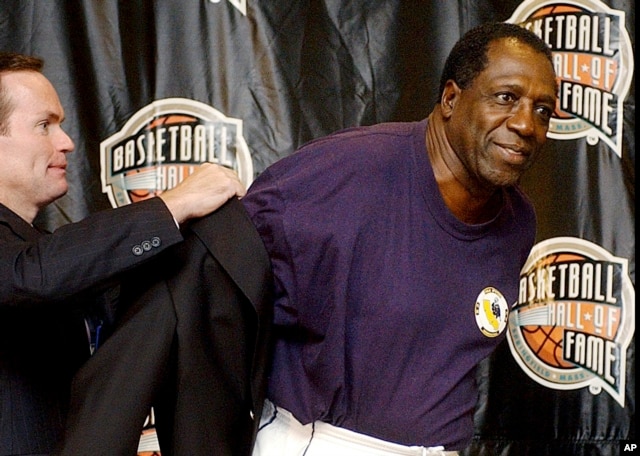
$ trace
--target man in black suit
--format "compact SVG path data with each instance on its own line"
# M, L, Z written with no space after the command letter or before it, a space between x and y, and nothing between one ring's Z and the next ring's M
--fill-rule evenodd
M206 163L179 185L157 197L131 205L95 214L82 221L64 226L51 233L42 232L32 224L40 210L65 194L68 187L66 179L67 154L73 151L74 144L62 128L64 112L55 89L41 72L43 61L32 57L10 53L0 54L0 455L47 455L60 443L67 411L72 378L78 369L91 356L84 317L90 309L109 309L118 298L117 275L147 262L184 239L178 226L213 212L231 198L244 195L245 189L235 173L221 166Z
M118 317L114 332L79 371L73 383L71 408L62 447L53 454L60 456L90 455L95 456L135 455L145 416L153 405L161 456L250 456L254 444L266 390L266 373L270 352L269 338L272 320L271 288L272 278L269 258L260 238L242 203L237 199L231 199L215 212L183 227L184 242L168 249L144 267L145 274L129 274L129 280L122 284L121 302L126 304L126 313Z

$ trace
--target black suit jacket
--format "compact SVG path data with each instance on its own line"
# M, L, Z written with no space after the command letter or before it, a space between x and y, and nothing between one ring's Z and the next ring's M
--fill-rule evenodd
M111 306L116 296L111 285L116 273L130 269L182 239L169 212L159 199L96 214L82 222L68 225L57 230L52 234L46 234L33 227L0 203L0 455L34 455L49 454L60 440L67 408L72 377L79 367L89 356L89 346L83 316L90 306L99 309Z
M131 282L123 286L123 294L132 305L119 320L115 331L80 371L74 383L72 406L64 446L59 455L135 455L144 421L150 407L154 407L157 432L163 456L247 456L251 454L264 399L269 351L269 333L272 319L270 262L261 240L242 204L235 198L216 212L194 223L184 230L185 241L146 266L144 275L137 271Z

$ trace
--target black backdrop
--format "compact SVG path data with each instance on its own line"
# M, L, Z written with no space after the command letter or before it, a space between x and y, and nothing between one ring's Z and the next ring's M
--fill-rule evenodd
M563 252L587 249L587 263L608 262L623 270L614 283L620 331L611 338L616 345L615 379L602 389L602 374L591 383L553 383L526 371L527 355L520 360L507 340L483 365L479 377L481 392L476 420L476 438L467 455L619 455L635 441L635 210L635 99L633 53L635 42L635 5L634 1L446 0L323 0L165 0L149 1L81 0L0 0L0 49L35 54L46 59L45 72L59 92L67 117L65 127L76 143L76 150L69 158L70 193L42 213L39 221L51 229L117 204L105 191L105 144L136 114L162 99L191 99L209 106L231 119L241 119L241 136L250 155L253 176L306 141L349 126L396 120L419 120L427 115L436 97L440 70L453 43L470 27L491 20L531 23L548 31L550 27L534 20L534 13L546 17L574 13L590 23L574 36L580 44L550 42L567 81L572 81L572 101L582 96L552 133L543 155L523 183L537 208L539 220L538 241L559 240ZM615 83L602 82L604 70L590 80L580 78L575 62L586 57L593 63L608 62ZM596 111L619 127L608 133ZM607 117L600 105L607 95L611 109ZM587 98L595 86L603 98ZM230 150L239 152L241 143L230 141ZM583 305L599 306L585 297ZM583 377L588 371L571 371Z

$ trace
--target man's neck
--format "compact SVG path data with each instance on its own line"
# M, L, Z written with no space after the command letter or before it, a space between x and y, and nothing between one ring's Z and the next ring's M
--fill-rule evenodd
M438 187L446 205L456 218L467 224L476 224L488 221L495 217L502 206L502 192L498 189L485 189L473 185L473 180L469 177L468 172L454 151L446 136L443 119L439 111L439 107L436 107L429 117L426 135L427 154L431 164Z
M6 197L0 193L0 203L9 209L21 218L31 225L33 225L34 220L38 213L38 209L34 207L30 209L24 204L20 204L14 199Z

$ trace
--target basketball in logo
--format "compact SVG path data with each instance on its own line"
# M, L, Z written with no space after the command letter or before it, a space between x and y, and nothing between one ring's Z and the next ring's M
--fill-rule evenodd
M534 325L521 327L522 336L525 342L537 357L548 365L558 368L574 368L573 364L563 360L563 343L564 327L555 325ZM585 258L574 254L561 253L546 256L540 263L539 268L549 264L555 264L572 261L579 261Z
M551 366L559 368L570 368L574 365L563 360L562 346L563 334L563 328L554 326L537 326L533 327L522 327L522 336L527 344L540 360Z

